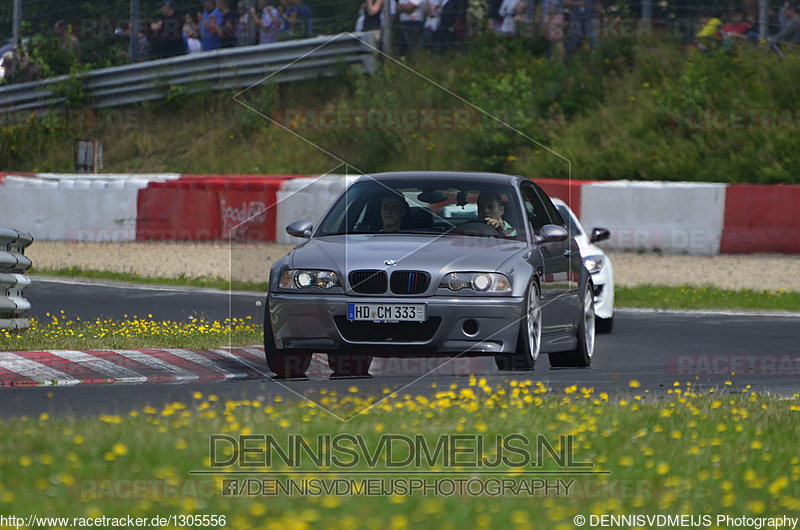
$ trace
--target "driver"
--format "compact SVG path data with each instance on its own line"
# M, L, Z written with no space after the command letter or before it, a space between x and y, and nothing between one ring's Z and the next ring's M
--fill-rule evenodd
M396 193L393 193L383 197L381 204L381 216L383 223L383 227L382 232L395 232L401 229L403 217L407 215L409 208L408 204L402 196Z
M504 208L499 193L485 191L480 193L477 200L478 212L478 216L484 220L488 225L500 232L505 236L509 237L513 237L517 235L517 231L506 221L502 219L504 212Z

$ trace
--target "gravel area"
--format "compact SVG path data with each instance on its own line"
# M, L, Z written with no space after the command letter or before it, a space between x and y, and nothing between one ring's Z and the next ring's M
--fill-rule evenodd
M57 269L75 267L96 270L104 270L153 277L213 277L251 282L264 282L268 280L269 265L292 249L293 245L277 244L237 245L214 243L130 243L96 244L37 241L25 252L37 269ZM616 285L631 286L646 284L711 286L728 289L777 290L781 288L800 292L800 255L724 255L709 257L647 253L609 253L614 266Z

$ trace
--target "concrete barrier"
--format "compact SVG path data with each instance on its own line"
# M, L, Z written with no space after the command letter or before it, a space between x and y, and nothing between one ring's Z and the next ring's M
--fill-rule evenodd
M100 242L135 240L135 230L138 213L137 204L137 191L153 181L177 180L179 174L131 175L41 174L34 176L5 174L0 184L0 226L17 226L31 233L39 240Z
M614 181L587 184L582 187L581 198L581 222L588 229L598 226L611 230L611 239L600 246L611 250L660 250L670 253L685 253L703 255L714 255L719 253L724 219L726 188L725 184Z
M725 218L720 251L724 253L754 253L761 252L800 253L800 186L784 185L733 185L728 188L726 196Z
M285 231L285 227L292 222L300 220L311 221L316 227L322 216L333 203L334 199L350 184L359 176L329 175L320 175L311 177L299 178L285 181L277 194L276 225L276 241L280 243L300 243L300 239L288 235Z

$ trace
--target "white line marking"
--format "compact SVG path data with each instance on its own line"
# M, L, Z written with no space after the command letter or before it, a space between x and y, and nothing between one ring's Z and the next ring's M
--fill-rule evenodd
M165 372L179 380L195 380L199 378L198 374L194 374L145 353L133 350L109 350L122 356L150 367L159 371Z
M137 383L147 381L147 377L137 373L123 366L114 363L102 358L93 356L85 352L69 350L51 350L47 352L71 362L85 366L90 369L114 379L120 383Z
M9 352L0 352L0 367L24 376L44 385L58 385L73 386L82 382L69 375L51 368L43 364L14 354Z
M271 371L266 373L261 369L265 366L258 366L254 365L241 357L235 355L228 351L224 350L209 350L210 352L221 355L230 359L232 359L239 363L244 365L258 373L266 377L273 373Z
M197 364L212 372L221 373L226 379L231 378L237 375L225 369L222 365L207 357L185 349L166 349L165 351L176 356Z
M730 316L753 317L775 317L800 318L800 312L783 311L751 310L715 310L711 309L701 310L682 310L668 309L646 308L628 308L621 307L615 308L615 312L623 313L642 314L671 314L693 316Z

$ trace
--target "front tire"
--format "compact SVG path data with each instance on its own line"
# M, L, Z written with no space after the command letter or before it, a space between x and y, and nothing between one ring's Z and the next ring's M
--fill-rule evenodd
M612 333L613 328L614 324L614 318L613 316L609 318L604 318L596 317L596 332L600 334L608 334Z
M277 378L282 379L303 378L310 365L312 352L307 350L289 350L277 348L272 328L269 310L269 302L267 301L264 324L264 341L266 361L270 369L276 374Z
M496 366L501 370L526 371L533 370L541 349L542 311L540 292L538 283L532 282L528 290L526 298L525 313L521 321L516 351L512 354L499 354L495 356Z
M596 321L594 310L594 300L592 284L587 281L584 290L581 307L581 313L576 336L577 344L574 350L561 353L551 353L549 356L551 367L589 367L593 356L595 343Z

